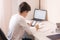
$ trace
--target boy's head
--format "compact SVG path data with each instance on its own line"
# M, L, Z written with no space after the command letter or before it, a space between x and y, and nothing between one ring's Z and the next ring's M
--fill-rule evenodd
M28 3L24 2L22 2L19 6L19 13L25 17L27 16L27 14L31 9L30 5Z

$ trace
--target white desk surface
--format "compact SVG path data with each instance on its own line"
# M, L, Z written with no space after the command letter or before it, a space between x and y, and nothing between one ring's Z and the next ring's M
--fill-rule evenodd
M56 34L58 34L54 31L56 31L56 24L46 21L42 22L38 22L39 26L41 29L40 28L37 32L36 29L37 28L33 27L30 28L34 36L39 40L52 40L48 38L45 36Z

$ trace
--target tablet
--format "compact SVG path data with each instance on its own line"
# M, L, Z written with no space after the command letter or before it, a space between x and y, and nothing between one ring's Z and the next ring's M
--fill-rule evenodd
M33 21L31 26L34 27L36 25L37 21Z

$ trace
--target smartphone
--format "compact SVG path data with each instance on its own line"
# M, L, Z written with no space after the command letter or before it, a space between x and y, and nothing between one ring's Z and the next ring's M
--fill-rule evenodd
M34 27L36 25L37 21L33 21L31 26Z

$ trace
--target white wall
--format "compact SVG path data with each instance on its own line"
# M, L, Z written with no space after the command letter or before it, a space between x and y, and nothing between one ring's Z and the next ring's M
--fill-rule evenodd
M39 0L17 0L19 1L16 0L11 1L13 2L12 8L13 10L13 14L16 14L18 10L18 7L21 2L26 2L31 6L31 10L28 15L27 18L28 19L32 19L33 17L34 10L35 8L39 8Z
M18 11L18 0L12 0L12 5L11 3L12 7L12 15L16 14Z
M1 27L3 23L3 19L2 21L4 14L3 16L4 11L3 4L3 0L0 0L0 27Z
M1 8L0 6L0 21L1 29L5 32L3 33L7 34L9 22L12 12L12 8L11 5L12 7L11 2L13 1L9 0L1 0L0 2L4 2L0 4Z
M41 9L47 9L48 13L48 21L50 21L54 23L60 22L60 7L59 3L60 5L60 0L41 0Z

